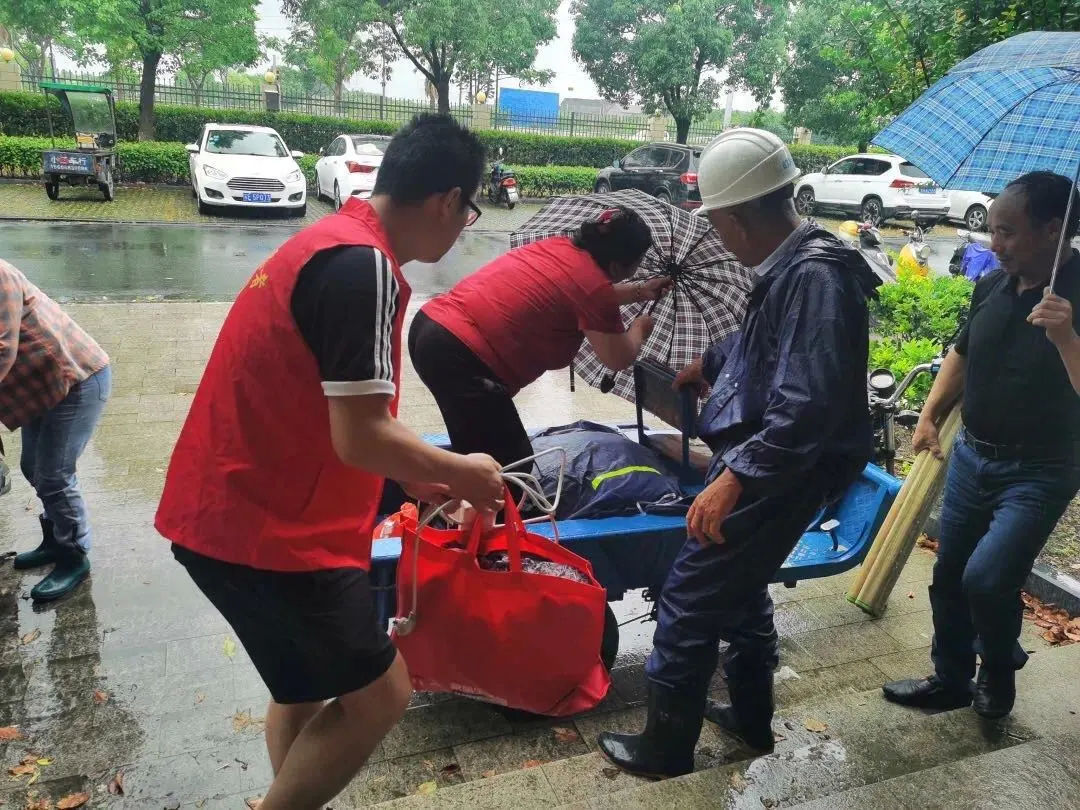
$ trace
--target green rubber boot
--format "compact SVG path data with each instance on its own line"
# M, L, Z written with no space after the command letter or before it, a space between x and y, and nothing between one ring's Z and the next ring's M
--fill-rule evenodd
M53 525L50 520L39 516L43 538L41 543L36 549L16 555L13 562L13 567L17 570L26 570L41 567L55 563L57 560L55 544L53 533Z
M73 558L67 558L57 561L53 571L34 587L31 591L31 598L36 602L44 602L57 600L67 595L79 585L88 575L90 571L90 563L85 553Z

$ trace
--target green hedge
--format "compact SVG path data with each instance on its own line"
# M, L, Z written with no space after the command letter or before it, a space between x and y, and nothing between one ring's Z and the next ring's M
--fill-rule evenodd
M796 165L805 173L816 172L821 170L832 163L858 151L857 147L851 146L834 146L791 144L789 148Z
M514 168L522 197L545 197L579 193L589 193L593 190L597 175L597 170L593 168L570 166L522 166Z
M642 144L637 141L616 139L554 136L498 130L478 130L477 134L487 150L489 157L496 155L500 145L505 151L505 162L513 167L524 166L567 166L601 168L608 166Z
M159 141L188 143L196 140L206 122L241 123L274 126L291 148L314 154L342 132L393 134L398 124L384 121L365 121L282 112L208 109L158 103L155 107L156 136ZM513 166L566 166L603 168L641 144L637 141L620 139L553 136L497 130L479 130L478 135L491 155L495 155L500 146L506 151L506 162ZM49 134L44 105L51 103L56 113L53 117L54 125L66 127L60 134L71 135L57 101L40 93L0 92L0 135L43 136ZM837 147L792 145L791 150L796 163L805 172L815 171L840 158L855 151L854 147ZM138 126L138 105L133 102L117 102L117 128L120 141L136 141Z
M397 124L383 121L360 121L284 112L276 113L265 111L210 109L158 103L155 107L156 138L159 142L196 142L206 122L233 123L272 126L279 132L291 149L316 153L344 131L372 134L394 134ZM0 135L43 136L49 134L45 103L52 104L54 125L59 134L72 135L69 121L61 114L58 102L41 94L22 92L0 92ZM138 105L134 102L116 102L117 137L123 141L136 141L138 132Z
M922 277L901 273L897 282L879 287L879 297L870 305L876 338L871 341L869 363L871 369L880 367L889 368L899 380L917 365L928 362L940 355L946 342L953 339L969 308L974 285L962 276ZM924 375L914 383L905 396L905 402L914 407L922 407L933 380Z
M188 156L183 144L156 142L119 142L118 147L119 157L117 179L122 182L167 183L182 184L188 181ZM38 177L41 173L41 151L52 147L50 139L38 137L0 137L0 174L11 177Z
M121 141L118 145L119 158L118 179L122 182L185 184L189 181L188 156L183 143ZM574 193L586 193L592 190L597 173L597 169L578 167L544 166L523 166L516 170L522 194L527 197L543 197ZM49 138L33 137L0 136L0 175L11 177L36 178L41 175L41 150L50 148L51 142ZM314 189L315 167L319 155L308 154L297 161L308 178L309 188Z

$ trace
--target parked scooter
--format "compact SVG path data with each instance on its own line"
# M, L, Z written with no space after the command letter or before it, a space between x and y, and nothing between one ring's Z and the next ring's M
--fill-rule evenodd
M488 180L487 196L490 203L494 205L505 203L511 211L519 200L519 191L514 171L508 168L501 162L504 155L503 147L499 147L498 158L493 164Z
M939 357L930 363L915 366L898 385L893 372L886 369L876 369L870 372L867 379L869 405L874 431L874 463L882 467L891 475L895 475L896 443L895 424L914 429L920 415L919 411L901 409L899 405L903 395L917 377L924 373L936 376L944 358Z
M990 239L988 235L958 228L957 233L960 240L950 260L949 270L952 275L962 275L972 281L977 281L983 276L1001 266L996 256L989 247Z
M870 223L859 223L853 220L842 222L838 230L838 234L841 239L859 250L877 277L884 283L896 282L896 273L893 267L892 260L883 247L878 229Z
M900 252L897 267L898 272L902 272L924 278L928 277L930 273L929 262L931 247L925 243L925 231L920 223L916 222L912 230L907 232L909 239L908 243L904 245Z

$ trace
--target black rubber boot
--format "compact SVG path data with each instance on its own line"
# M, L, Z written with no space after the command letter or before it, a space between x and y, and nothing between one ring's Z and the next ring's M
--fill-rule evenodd
M79 585L89 575L90 565L88 558L85 554L69 557L65 557L57 561L54 569L31 590L31 598L36 602L44 602L57 600L67 595Z
M39 516L43 538L41 543L36 549L16 555L13 562L13 567L18 570L27 570L55 563L57 559L57 553L53 533L53 525L51 521L43 517Z
M755 754L766 754L774 751L774 738L771 726L774 710L773 674L770 670L752 678L732 679L728 681L731 705L709 700L706 706L705 718L718 725L728 736L736 740L742 747Z
M705 701L688 699L665 687L649 683L648 716L645 729L641 734L634 735L605 732L599 736L599 749L608 760L622 770L634 775L654 779L670 778L691 773L694 768L694 752L701 730Z
M984 718L994 720L1004 717L1010 713L1015 702L1016 692L1015 682L1016 678L1015 668L1011 666L997 667L989 667L984 663L980 668L977 676L973 706L975 712Z

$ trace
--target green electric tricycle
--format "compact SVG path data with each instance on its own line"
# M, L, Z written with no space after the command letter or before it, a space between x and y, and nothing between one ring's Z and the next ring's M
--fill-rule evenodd
M56 95L64 112L73 120L76 144L74 151L57 149L50 108L46 105L48 122L53 148L43 152L42 159L46 193L51 200L59 199L61 182L73 186L96 184L107 202L114 199L116 169L117 165L115 108L111 90L105 87L42 81L40 87L46 95Z

